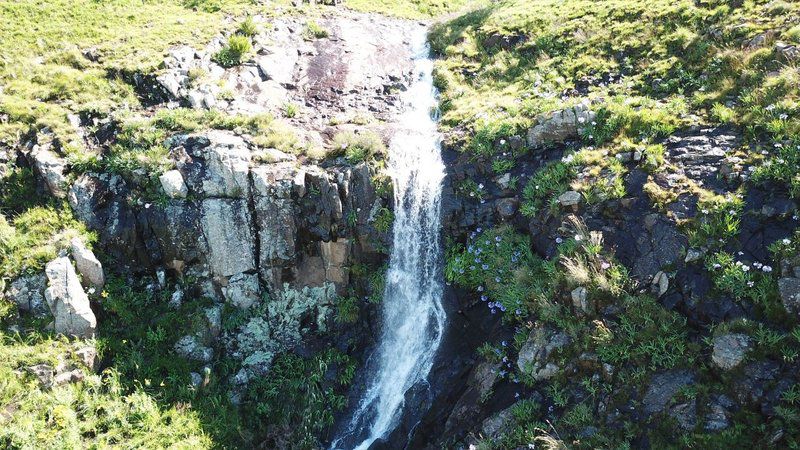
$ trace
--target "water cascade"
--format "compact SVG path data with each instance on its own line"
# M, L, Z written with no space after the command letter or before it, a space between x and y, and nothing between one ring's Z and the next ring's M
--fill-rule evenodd
M441 186L444 174L440 145L441 139L434 114L437 102L432 76L433 64L424 32L415 38L414 70L417 77L403 96L405 111L399 119L389 152L389 167L394 184L395 204L395 220L393 226L393 243L382 306L383 313L382 333L376 349L366 365L370 375L363 395L342 435L331 444L334 449L349 447L364 449L393 430L401 416L406 392L417 383L425 381L432 367L434 356L441 342L445 321L445 314L442 304L442 252L440 240Z

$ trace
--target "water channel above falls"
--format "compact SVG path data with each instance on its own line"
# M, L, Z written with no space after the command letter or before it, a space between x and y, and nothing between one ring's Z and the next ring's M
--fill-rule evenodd
M432 78L433 63L430 59L425 30L421 30L412 39L414 54L414 79L408 90L403 93L404 113L399 117L389 151L389 169L394 182L395 216L393 227L393 242L382 307L382 330L376 347L366 364L367 381L350 418L331 445L332 449L367 449L374 442L387 436L394 428L402 416L406 393L417 384L425 383L442 340L446 317L442 303L441 190L445 173L441 155L440 137L435 116L437 97Z

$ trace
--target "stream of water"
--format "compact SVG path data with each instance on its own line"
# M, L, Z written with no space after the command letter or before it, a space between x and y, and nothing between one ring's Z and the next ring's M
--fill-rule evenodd
M405 111L401 116L389 149L389 167L394 182L395 216L393 227L393 243L382 306L383 320L381 338L366 367L371 373L364 393L346 429L332 444L333 450L352 446L359 450L367 449L373 442L389 434L396 426L402 414L406 392L417 383L425 381L431 369L434 356L441 342L446 318L442 303L442 252L440 240L441 187L444 176L439 134L435 116L437 97L432 78L433 63L430 57L425 35L423 31L414 40L414 69L417 77L403 96Z

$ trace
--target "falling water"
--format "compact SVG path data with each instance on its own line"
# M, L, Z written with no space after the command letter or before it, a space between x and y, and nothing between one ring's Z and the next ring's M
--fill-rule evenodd
M367 368L372 371L366 389L344 434L332 443L332 448L342 448L345 442L352 442L357 450L364 449L393 430L401 416L406 392L417 383L426 379L431 369L434 356L442 339L445 317L442 302L440 224L441 186L445 173L440 151L440 137L433 114L436 109L436 93L432 80L432 64L424 33L420 33L415 44L414 70L418 77L403 95L405 108L390 146L389 165L394 183L395 201L395 219L393 227L393 244L383 301L383 330L375 354L371 357Z

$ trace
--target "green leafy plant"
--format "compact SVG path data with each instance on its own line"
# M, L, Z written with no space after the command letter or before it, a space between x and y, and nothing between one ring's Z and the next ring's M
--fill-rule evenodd
M233 35L228 38L226 45L211 58L218 64L223 67L232 67L241 64L246 56L251 51L252 47L249 37L241 35Z

